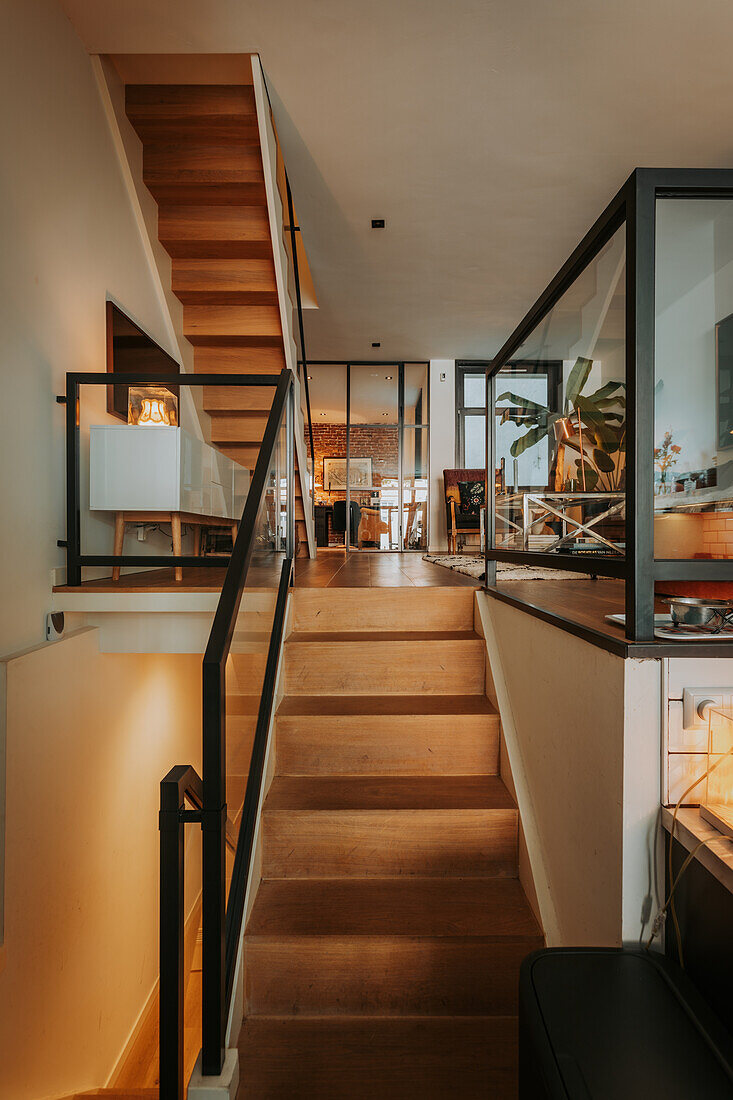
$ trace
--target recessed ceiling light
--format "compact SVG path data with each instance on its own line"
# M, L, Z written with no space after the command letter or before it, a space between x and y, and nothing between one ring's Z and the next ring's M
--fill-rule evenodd
M371 219L371 227L374 229L381 229L385 228L385 219Z
M392 380L393 378L393 376L389 375L384 377L386 378L384 379L388 380Z
M323 417L327 416L325 412L321 412L319 415Z
M371 346L374 348L378 348L381 347L381 342L372 342Z
M309 375L308 378L309 382L311 380L313 380L313 376L311 375Z

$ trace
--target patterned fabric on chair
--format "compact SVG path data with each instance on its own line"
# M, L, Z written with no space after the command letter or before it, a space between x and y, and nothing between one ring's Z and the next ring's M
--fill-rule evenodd
M458 539L460 535L480 534L480 514L475 512L465 513L461 508L461 498L459 484L478 481L485 485L485 470L481 468L443 469L445 494L447 530L449 549L450 553L457 553Z

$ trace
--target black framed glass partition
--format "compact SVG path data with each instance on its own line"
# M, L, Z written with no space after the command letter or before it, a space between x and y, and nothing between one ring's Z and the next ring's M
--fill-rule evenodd
M316 531L319 546L374 551L428 550L429 443L429 370L427 362L343 361L309 361L315 457L314 475Z
M493 583L497 560L624 579L627 639L653 641L655 594L721 595L720 586L733 581L733 171L709 169L636 169L487 368L487 481L491 491L486 530L487 584Z

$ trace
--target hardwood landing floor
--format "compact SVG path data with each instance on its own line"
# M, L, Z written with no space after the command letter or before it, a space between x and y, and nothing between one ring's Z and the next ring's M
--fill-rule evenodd
M478 586L480 582L424 560L419 553L390 553L348 552L341 550L319 549L316 559L300 558L296 559L296 587L429 587ZM226 568L191 567L183 569L183 581L176 582L173 569L163 569L134 574L122 574L117 583L108 578L86 581L80 587L58 586L53 591L135 592L176 590L182 592L220 591ZM272 585L272 573L263 574L262 585ZM257 584L257 577L250 573L248 584Z
M463 586L478 587L479 582L438 565L424 561L420 553L378 552L351 552L335 549L319 549L316 559L298 559L296 563L296 587L337 587L442 587Z

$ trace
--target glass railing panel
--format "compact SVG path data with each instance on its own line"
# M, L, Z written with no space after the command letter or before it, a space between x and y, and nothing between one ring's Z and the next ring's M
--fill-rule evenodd
M282 564L286 556L289 488L288 481L287 424L284 417L268 467L265 487L255 522L253 548L226 666L226 797L228 817L233 826L233 841L238 834L269 647ZM230 880L234 853L228 848L227 863L227 886Z
M176 557L217 558L226 566L249 488L250 470L203 438L190 387L182 384L173 391L161 386L128 386L129 404L127 416L110 409L104 393L114 387L80 385L79 475L79 510L82 556L135 557L135 564L120 567L121 584L129 583L131 577L151 583L183 579L172 559ZM83 579L118 579L118 567L112 564L85 567ZM145 560L152 557L171 559L171 566L155 563L153 575Z
M625 555L625 481L626 469L625 226L621 226L590 262L494 379L496 397L495 438L495 547L577 555L619 557ZM475 455L482 449L477 425Z
M656 203L654 513L654 548L657 559L728 559L733 557L733 202L730 198L659 198Z

